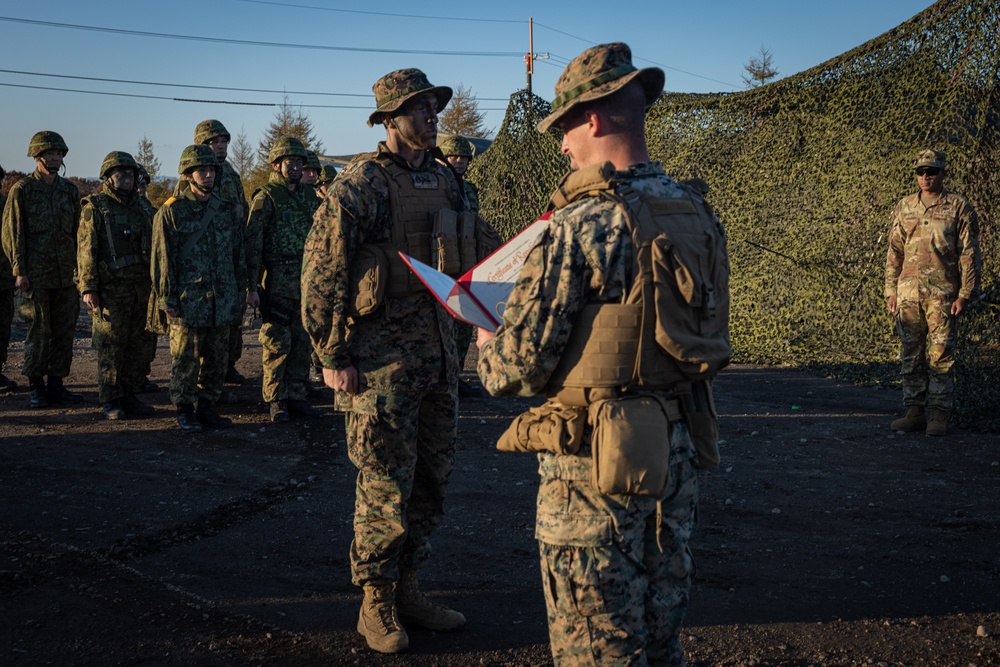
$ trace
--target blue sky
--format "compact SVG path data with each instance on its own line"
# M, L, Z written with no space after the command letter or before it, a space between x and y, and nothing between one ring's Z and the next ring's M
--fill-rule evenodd
M30 135L45 128L62 134L70 147L66 175L95 176L104 155L113 149L133 152L143 135L152 140L164 174L173 175L181 150L192 141L194 125L206 118L219 118L234 135L242 129L255 144L274 115L283 93L197 89L61 78L36 74L288 92L288 102L307 112L328 155L370 150L385 136L382 127L368 128L364 122L375 105L370 86L383 74L402 67L420 67L435 85L466 85L476 96L490 126L499 129L509 95L525 86L524 53L528 51L528 18L534 18L534 53L552 56L536 63L532 90L548 100L564 63L592 44L617 40L630 43L637 66L662 65L668 90L691 92L740 91L744 63L763 46L771 50L781 76L791 75L828 60L887 31L930 6L930 0L847 0L833 3L810 0L703 0L699 3L666 0L599 3L590 1L419 3L385 0L379 3L325 2L321 0L173 0L167 3L52 0L42 3L0 2L0 136L0 166L30 172L35 163L25 155ZM297 48L169 38L43 25L39 22L203 38L324 47ZM251 103L239 105L152 99L160 97ZM128 95L133 97L41 90L37 88L85 90ZM359 108L314 108L306 105L334 105Z

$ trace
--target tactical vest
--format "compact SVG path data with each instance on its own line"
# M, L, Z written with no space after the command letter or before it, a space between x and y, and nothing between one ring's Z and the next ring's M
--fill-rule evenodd
M627 389L688 392L692 384L711 380L729 361L729 266L724 233L711 208L693 189L685 188L686 198L660 199L633 189L627 184L613 181L615 171L610 162L568 174L552 197L551 207L558 209L586 196L607 197L623 209L632 239L634 278L621 303L594 303L586 305L574 324L567 346L545 392L547 396L569 405L585 405Z
M101 258L99 272L105 269L113 274L135 264L142 264L148 267L150 260L150 239L143 229L134 228L127 213L120 205L115 207L117 212L112 213L110 196L103 192L90 196L90 201L102 214L105 237L107 241L109 256ZM142 214L147 215L143 207Z
M282 263L301 262L305 241L310 229L315 206L310 205L316 200L307 190L301 198L290 193L284 183L272 181L264 185L254 193L254 198L259 192L270 198L275 208L276 216L276 224L265 228L264 253L270 263ZM285 240L280 243L276 242L280 235Z

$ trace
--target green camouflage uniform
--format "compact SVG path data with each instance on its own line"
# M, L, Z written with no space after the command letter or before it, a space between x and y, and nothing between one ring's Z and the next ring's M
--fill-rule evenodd
M71 182L57 175L51 185L45 183L37 169L32 175L21 180L10 190L4 210L2 238L4 251L11 262L13 275L28 277L31 290L20 294L20 311L28 326L22 373L30 378L46 376L63 378L69 375L72 360L73 342L80 305L75 279L76 263L76 236L81 210L78 188Z
M171 353L173 361L170 394L173 405L193 404L200 398L214 403L220 396L228 358L229 327L239 318L245 294L246 268L243 241L243 223L234 205L213 195L218 201L218 212L208 221L205 233L186 257L181 258L180 253L187 239L199 229L209 202L201 203L188 188L179 198L171 198L160 209L154 218L151 268L153 287L159 309L178 308L182 312L179 318L168 317Z
M479 215L480 207L479 195L477 186L467 180L463 179L462 182L468 210L470 210Z
M0 371L2 371L7 360L14 310L14 278L9 258L0 245ZM0 193L0 215L2 215L7 200L6 196Z
M955 318L949 311L956 298L970 299L978 292L981 266L977 215L970 203L960 195L945 189L937 199L925 204L920 192L901 199L894 209L890 231L884 296L897 298L897 329L900 336L904 405L951 410L954 386L952 372L957 332Z
M268 183L254 195L246 230L249 276L263 276L262 285L267 291L272 312L288 317L288 325L273 320L262 324L259 335L262 348L263 382L262 387L263 400L267 403L291 399L304 401L309 385L309 370L312 347L310 339L302 324L301 309L301 273L304 244L312 223L312 217L319 202L313 189L300 184L295 192L290 192L283 177L276 172L272 172Z
M696 455L684 422L671 425L671 482L662 501L647 497L602 495L593 487L589 426L581 449L576 455L539 454L540 485L537 502L536 529L552 650L556 665L682 665L684 656L677 636L687 609L693 564L687 544L695 523L698 487L690 459ZM479 352L478 371L483 384L492 395L536 395L545 388L565 348L578 313L590 302L621 302L632 283L632 243L622 209L605 198L586 197L554 212L546 231L528 255L506 307L502 328ZM665 174L658 163L637 164L615 176L633 188L660 198L684 198L684 191Z
M146 357L140 360L138 371L144 379L148 379L150 375L153 361L155 357L158 343L158 334L149 330L149 319L150 311L155 308L155 303L151 303L147 309L147 331L150 335L151 340ZM157 209L148 198L147 196L143 195L139 197L139 203L143 208L147 215L149 220L152 221L157 213ZM155 296L151 291L150 296L151 301L155 301Z
M144 359L151 359L156 342L156 336L146 330L147 308L151 292L149 257L152 234L152 220L140 197L132 193L124 200L112 189L103 185L95 193L84 199L78 235L78 282L81 293L96 292L100 301L100 309L92 311L92 346L97 350L99 399L104 404L139 391L146 378Z
M429 536L442 520L445 489L454 464L457 421L457 364L453 320L428 291L397 298L386 296L381 306L370 315L356 319L348 318L348 270L360 244L390 242L392 223L388 181L374 159L393 160L402 168L445 180L454 209L461 210L462 197L451 171L428 156L423 166L415 170L381 143L377 155L355 160L338 175L330 195L318 209L306 245L302 276L302 310L304 322L324 368L343 369L354 365L359 373L359 392L349 400L346 424L350 459L359 470L356 487L355 535L351 551L352 577L355 585L379 585L397 581L399 569L418 570L430 554Z

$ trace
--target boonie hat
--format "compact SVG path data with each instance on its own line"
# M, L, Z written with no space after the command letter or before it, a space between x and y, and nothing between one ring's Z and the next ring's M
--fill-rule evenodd
M647 109L652 105L663 90L665 78L663 70L656 68L637 69L632 63L631 51L627 44L619 42L600 45L587 49L568 64L555 85L555 98L552 103L553 112L537 124L538 132L545 132L571 109L578 104L602 98L617 91L638 77L645 91Z
M425 73L415 68L408 68L391 72L382 77L374 84L372 89L376 98L377 110L370 115L367 123L370 127L383 121L385 116L390 115L401 107L408 99L425 92L432 92L437 98L437 112L442 111L450 100L453 93L452 88L445 86L434 86L429 82Z
M920 152L914 164L914 168L925 167L930 167L946 169L946 156L944 152L935 150L928 149Z

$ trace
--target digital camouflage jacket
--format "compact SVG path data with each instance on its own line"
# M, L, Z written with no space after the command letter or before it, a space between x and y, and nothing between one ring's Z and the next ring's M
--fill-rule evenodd
M78 238L77 264L78 268L78 286L81 293L95 291L111 282L150 283L149 263L152 240L152 220L140 197L134 194L125 201L112 190L102 185L97 192L83 199ZM110 213L110 221L105 215Z

